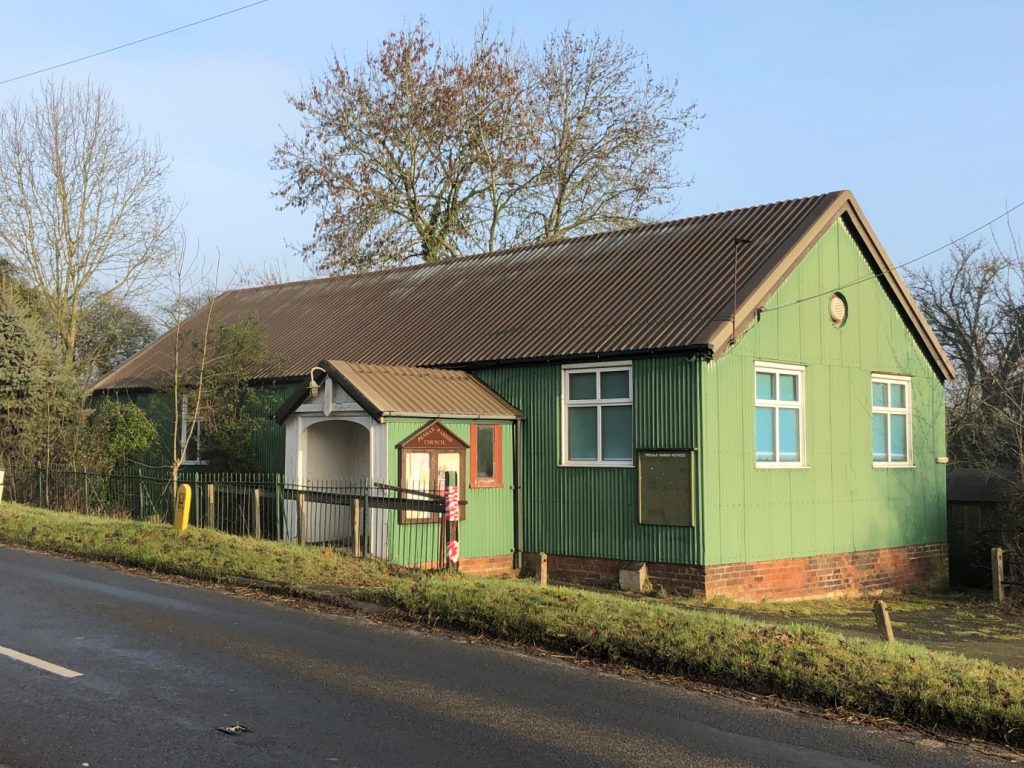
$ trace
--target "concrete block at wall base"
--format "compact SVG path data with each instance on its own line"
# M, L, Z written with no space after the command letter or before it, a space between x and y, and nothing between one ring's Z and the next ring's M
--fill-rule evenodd
M651 591L651 586L648 576L648 570L646 562L630 562L623 568L619 570L619 586L621 590L636 593L643 593Z

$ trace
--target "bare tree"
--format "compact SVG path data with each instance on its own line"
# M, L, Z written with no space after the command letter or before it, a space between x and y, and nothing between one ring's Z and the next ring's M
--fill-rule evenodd
M272 166L286 174L278 193L286 206L318 210L313 240L303 248L307 258L321 257L321 267L335 272L401 264L417 257L428 262L460 255L483 192L478 156L481 144L493 137L479 134L502 127L500 122L482 116L490 104L506 100L494 90L519 81L510 49L481 35L470 56L437 48L422 21L414 28L389 35L377 50L367 54L364 64L350 69L335 57L327 73L299 96L290 100L302 117L301 136L287 138L277 149Z
M170 466L172 486L176 494L180 469L187 459L189 446L198 442L201 423L199 416L204 401L206 372L211 352L213 320L217 293L215 280L210 280L197 254L189 257L183 240L175 250L171 264L173 299L166 311L166 324L174 340L169 385L172 413L170 443ZM206 307L198 338L182 327L184 320ZM197 296L210 296L209 301L199 307L195 306Z
M956 244L950 248L949 260L938 268L909 272L908 280L930 324L957 368L958 376L947 384L947 435L950 455L955 464L999 468L1019 466L1024 440L1024 390L1016 394L1013 389L1024 384L1024 260L1017 248L1006 249L995 243L989 248L981 242Z
M173 251L177 210L163 190L169 164L157 145L150 145L140 137L106 89L91 84L77 85L50 82L30 101L12 101L0 113L0 257L10 262L21 277L39 292L66 368L73 368L82 317L87 301L126 300L158 277L160 268Z
M644 54L619 38L574 34L568 26L546 40L541 56L531 64L530 72L541 117L536 179L524 189L529 198L526 215L542 223L541 237L547 240L626 226L640 221L645 211L668 200L673 191L692 182L679 180L672 157L681 147L684 136L699 120L695 104L676 109L677 83L655 80Z
M1002 521L1005 544L1019 557L1024 559L1024 252L1011 227L1008 240L953 245L948 261L937 269L912 272L907 277L927 319L958 369L958 377L947 384L947 444L954 465L983 468L1004 482L1009 490Z
M340 272L385 267L417 260L428 262L461 256L468 249L486 250L633 224L680 186L673 161L685 135L698 119L694 106L676 109L676 84L654 79L642 54L618 39L575 35L568 29L550 38L539 56L532 58L512 40L492 33L484 21L469 52L436 44L422 19L416 27L392 34L358 66L349 68L335 57L327 72L291 101L301 115L301 130L278 146L271 166L283 174L277 193L285 207L316 211L313 238L303 246L304 256L325 271Z

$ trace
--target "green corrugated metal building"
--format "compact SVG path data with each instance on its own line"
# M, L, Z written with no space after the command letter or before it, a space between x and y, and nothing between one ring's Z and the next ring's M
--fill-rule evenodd
M287 360L265 377L294 382L295 392L265 429L267 469L293 476L330 472L358 473L405 488L416 478L459 466L463 477L462 563L471 571L504 572L544 551L551 576L590 583L614 583L627 563L645 563L650 581L680 592L758 599L896 588L945 576L945 461L943 384L953 369L852 195L840 192L404 269L232 292L217 302L219 319L256 314L267 327L270 346ZM99 384L100 391L136 391L160 369L160 340ZM422 523L396 512L381 522L382 535L393 547ZM429 561L432 543L424 551L403 547L402 562ZM319 389L330 379L338 402Z

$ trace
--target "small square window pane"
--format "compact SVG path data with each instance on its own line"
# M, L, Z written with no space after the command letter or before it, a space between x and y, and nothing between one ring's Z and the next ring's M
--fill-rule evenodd
M494 427L489 425L478 425L476 429L476 452L475 461L477 477L483 479L494 479Z
M610 371L601 373L601 378L600 397L603 399L627 399L630 397L629 386L629 371Z
M778 461L783 462L800 462L799 439L799 410L790 408L780 408L778 412L779 452Z
M595 405L587 407L573 407L568 409L568 451L570 460L597 460L597 425L598 409Z
M755 411L755 433L756 461L761 462L770 462L775 460L775 408L757 407Z
M756 395L757 399L766 400L775 400L775 375L770 373L756 372Z
M605 406L601 408L602 428L601 432L602 446L602 460L609 461L627 461L632 459L632 406Z
M891 453L890 460L894 462L906 462L908 458L906 415L894 415L890 417L889 425L891 434L890 439Z
M888 399L887 394L888 390L887 385L883 382L872 382L872 405L878 407L886 407L888 404Z
M596 372L587 372L583 373L569 373L569 400L593 400L597 398Z
M872 455L873 461L880 462L888 461L888 420L886 414L876 414L872 414Z
M890 407L897 408L905 408L905 385L901 384L890 384L889 392L890 398Z
M778 378L779 395L778 399L783 401L792 402L798 401L798 376L790 374L780 374Z

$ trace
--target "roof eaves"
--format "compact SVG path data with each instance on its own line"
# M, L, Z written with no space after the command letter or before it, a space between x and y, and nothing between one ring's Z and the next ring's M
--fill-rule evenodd
M378 422L382 421L383 412L379 405L371 400L352 380L344 371L347 367L345 363L338 361L322 360L319 365L327 370L335 381L369 414Z
M848 199L853 197L847 189L826 195L818 208L807 215L801 226L794 227L793 235L778 248L773 258L766 260L767 268L751 278L737 291L741 297L736 309L735 332L732 317L709 321L701 335L708 339L713 358L719 358L728 352L734 344L756 321L759 311L795 269L817 241L837 217Z
M924 347L941 378L947 381L956 377L956 369L923 314L874 231L854 198L850 194L846 219L875 261L879 271L879 276L883 278L892 291L904 314Z
M515 409L510 408L510 413L501 414L495 413L463 413L411 412L399 411L382 413L382 420L389 418L411 418L461 420L478 421L482 420L499 421L520 421L524 419L523 415Z

